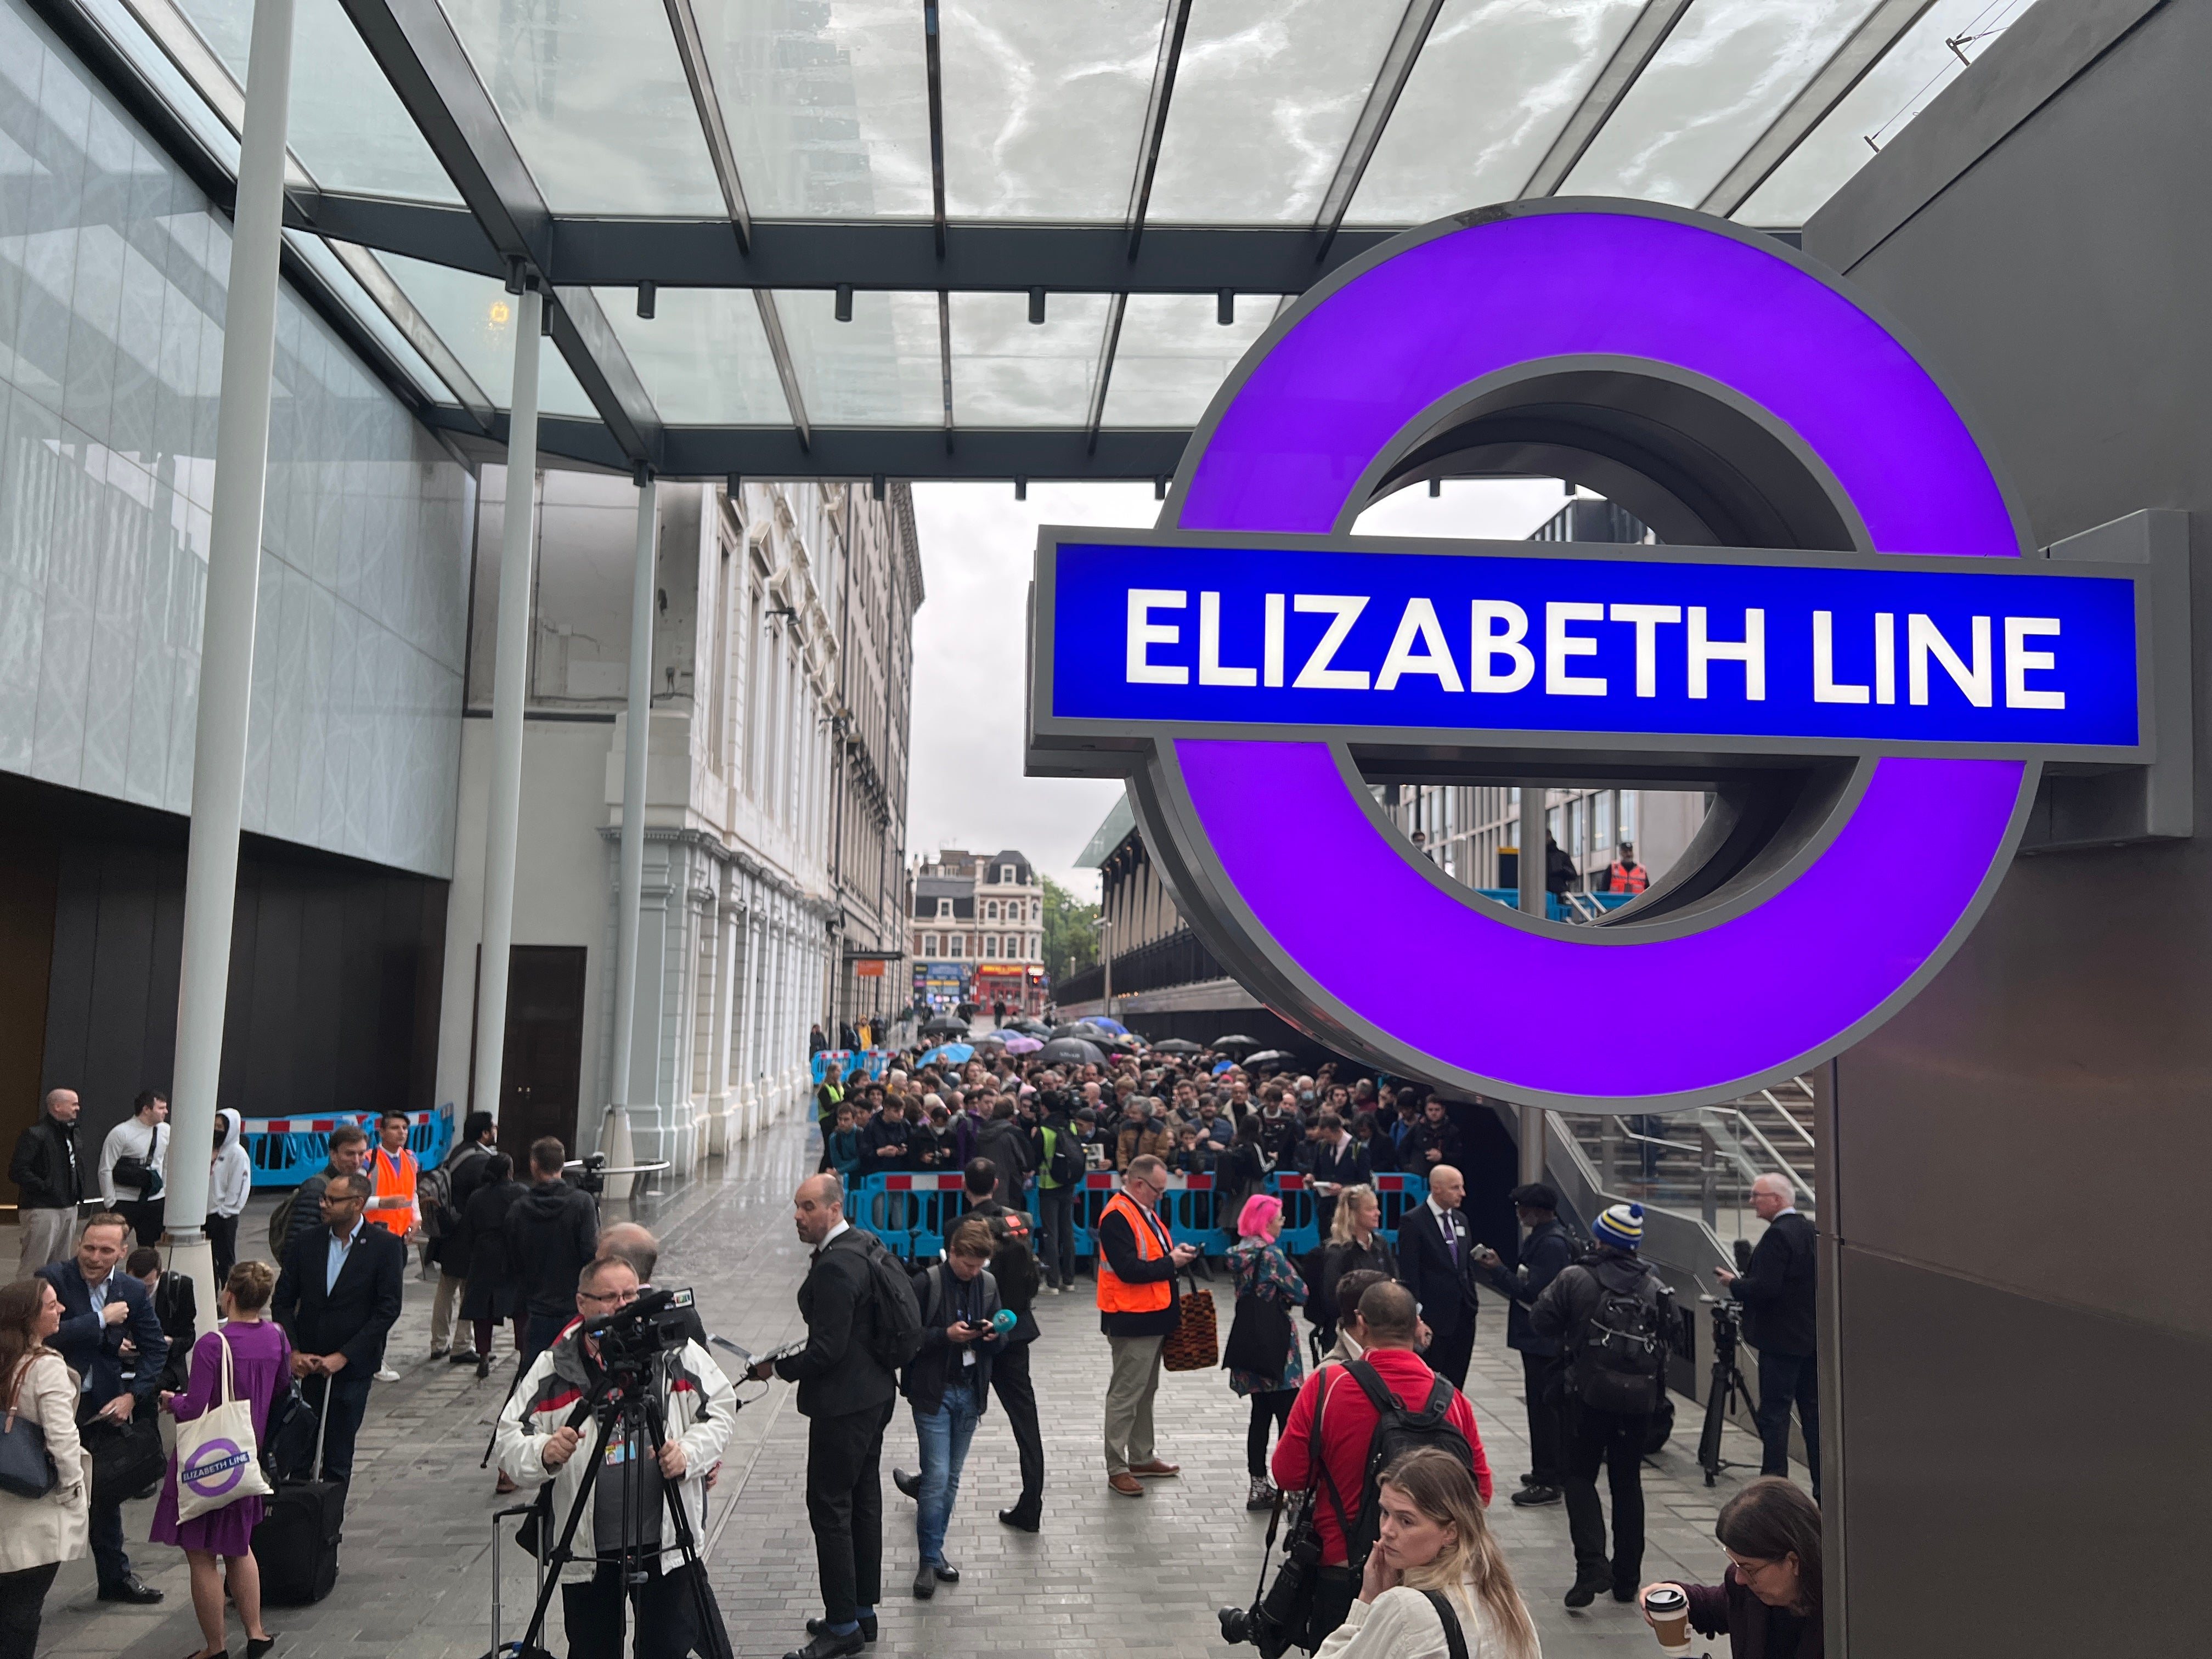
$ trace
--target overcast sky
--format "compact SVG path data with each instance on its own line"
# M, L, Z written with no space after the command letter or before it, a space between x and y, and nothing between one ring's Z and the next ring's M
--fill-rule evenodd
M1021 761L1024 608L1038 526L1046 523L1135 528L1154 524L1158 509L1149 484L1031 484L1027 501L1016 501L1008 483L921 483L913 486L927 599L916 616L908 845L910 854L931 853L948 845L987 853L1010 848L1026 853L1038 868L1087 898L1097 896L1097 873L1073 866L1122 787L1111 781L1026 778ZM1452 483L1434 500L1419 485L1370 509L1357 528L1372 533L1521 538L1559 509L1565 491L1556 480Z

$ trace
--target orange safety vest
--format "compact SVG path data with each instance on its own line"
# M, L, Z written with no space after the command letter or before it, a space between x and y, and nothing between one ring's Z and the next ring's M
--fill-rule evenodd
M1648 872L1640 863L1626 867L1616 860L1610 867L1610 890L1618 893L1640 894L1647 890L1649 881Z
M371 1157L375 1198L405 1197L409 1201L408 1208L370 1209L367 1218L404 1239L412 1226L419 1170L414 1153L403 1147L396 1162L380 1146Z
M1164 1311L1171 1304L1173 1286L1170 1280L1131 1284L1115 1276L1103 1248L1097 1255L1097 1305L1102 1313L1142 1313ZM1118 1190L1102 1212L1101 1224L1106 1215L1121 1212L1132 1228L1140 1258L1149 1262L1167 1256L1172 1244L1164 1223Z

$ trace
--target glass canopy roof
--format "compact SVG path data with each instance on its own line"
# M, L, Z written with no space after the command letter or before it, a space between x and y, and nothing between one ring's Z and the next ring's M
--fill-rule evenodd
M289 131L295 256L433 422L495 441L512 374L507 271L544 279L563 319L542 372L547 449L591 463L666 466L727 454L732 470L927 471L939 431L948 469L1043 476L1166 471L1181 438L1290 291L1388 233L1472 207L1538 194L1620 196L1697 208L1775 231L1802 224L2033 0L298 0ZM70 0L127 77L174 118L166 139L234 172L252 0Z

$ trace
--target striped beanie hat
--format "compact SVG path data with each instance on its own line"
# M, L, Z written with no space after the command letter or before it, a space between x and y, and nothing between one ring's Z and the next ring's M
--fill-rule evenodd
M1636 1202L1610 1206L1592 1224L1592 1233L1598 1243L1631 1252L1639 1249L1643 1231L1644 1207Z

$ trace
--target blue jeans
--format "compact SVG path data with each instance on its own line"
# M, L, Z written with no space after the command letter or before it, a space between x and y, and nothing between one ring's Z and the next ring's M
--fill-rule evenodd
M921 1462L917 1510L916 1532L922 1562L937 1563L942 1561L944 1540L958 1491L961 1473L980 1415L980 1404L975 1390L963 1381L948 1387L944 1401L937 1412L926 1415L916 1407L914 1411Z

